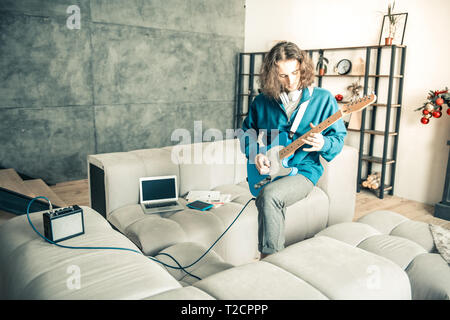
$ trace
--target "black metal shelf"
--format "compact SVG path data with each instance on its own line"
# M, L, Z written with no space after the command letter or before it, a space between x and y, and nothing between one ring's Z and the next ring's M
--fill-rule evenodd
M258 94L254 94L254 78L260 76L259 70L255 72L257 58L263 58L266 53L264 52L254 52L252 53L239 53L238 66L239 69L237 74L238 78L236 98L236 103L234 117L234 125L235 129L241 128L244 118L247 114L247 110L244 110L244 102L246 102L248 109L253 99ZM245 57L249 57L249 64L245 66ZM247 89L244 91L244 80L247 84Z
M385 131L377 130L373 130L367 129L363 132L367 134L378 135L385 135ZM359 129L347 129L347 131L356 132L361 132L361 130ZM396 132L388 132L389 137L390 136L394 136L399 134Z
M315 77L365 77L365 75L363 74L357 74L359 75L353 74L340 75L338 74L325 74L323 75L315 75ZM388 78L392 76L388 75L367 75L368 77L381 78ZM393 78L403 78L403 75L394 75Z
M392 46L388 45L374 45L370 46L362 46L344 47L324 48L319 48L306 50L309 51L317 51L317 52L322 50L325 51L333 51L346 50L365 49L363 50L370 49L376 49L389 48ZM401 48L406 48L406 46L404 45L396 45L396 47Z
M364 155L362 155L361 159L365 161L382 164L384 160L385 165L386 164L391 164L395 163L395 160L393 159L387 159L389 158L383 159L385 158L370 155L366 154Z
M385 192L393 196L394 188L396 163L398 146L398 141L402 100L406 51L407 46L401 45L393 45L391 46L365 46L341 48L318 49L308 50L311 58L315 52L322 56L326 51L345 50L366 50L365 69L364 74L330 75L317 76L319 88L321 86L324 79L336 77L357 77L364 78L364 95L368 95L369 78L375 80L374 92L379 97L379 92L382 85L385 93L387 89L387 99L384 104L378 102L363 110L361 116L361 129L357 130L353 129L348 129L348 131L360 132L359 160L358 162L357 185L357 192L361 191L363 178L362 167L362 163L366 161L367 169L366 178L372 171L373 163L381 165L380 189L375 190L371 190L376 192L379 198L383 199ZM380 74L381 56L383 51L390 53L389 74ZM385 114L384 130L375 130L377 109L381 109ZM376 136L383 137L383 149L382 154L375 154L374 145L374 141ZM396 56L398 50L401 51L400 67L395 75L394 73L395 68L397 63ZM372 51L375 51L375 72L370 72L370 64L372 56ZM367 135L369 142L369 151L365 154L363 153L364 143ZM393 101L394 83L394 79L398 86L397 97L396 101ZM395 114L395 121L394 128L390 129L391 112ZM388 79L387 84L380 85L380 79ZM388 150L392 149L392 158L387 158ZM390 169L390 179L387 179L387 170ZM393 141L393 145L389 146L390 137ZM368 115L368 124L366 127L366 119Z
M388 105L386 104L381 104L376 103L372 104L372 106L379 107L388 107ZM402 106L399 104L390 104L389 106L392 108L399 108Z

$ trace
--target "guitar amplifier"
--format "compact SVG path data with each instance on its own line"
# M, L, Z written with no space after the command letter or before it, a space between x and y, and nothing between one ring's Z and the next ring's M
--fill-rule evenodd
M54 242L56 242L72 238L82 234L84 234L84 223L83 210L77 205L73 205L75 206L71 206L48 211L43 214L43 220L45 237Z

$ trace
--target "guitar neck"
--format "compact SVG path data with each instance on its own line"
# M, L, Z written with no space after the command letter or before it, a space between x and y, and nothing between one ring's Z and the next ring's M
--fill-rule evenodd
M306 138L309 134L314 133L320 133L337 121L342 118L342 112L343 111L339 110L318 125L307 132L300 137L295 140L290 144L279 151L279 156L280 160L290 156L298 149L305 144L302 140Z

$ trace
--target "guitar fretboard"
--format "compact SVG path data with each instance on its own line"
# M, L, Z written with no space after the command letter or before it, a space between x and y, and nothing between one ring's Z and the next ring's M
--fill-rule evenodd
M280 160L290 156L299 148L305 144L302 140L312 133L319 133L323 131L337 121L342 117L342 111L338 110L335 114L332 115L315 127L309 131L298 138L290 144L279 151L279 156Z

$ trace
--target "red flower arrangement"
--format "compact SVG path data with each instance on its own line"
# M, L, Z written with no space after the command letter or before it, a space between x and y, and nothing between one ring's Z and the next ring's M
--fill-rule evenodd
M420 120L422 124L428 124L432 117L436 118L440 118L442 115L442 107L445 103L447 106L447 113L450 117L450 96L447 86L445 90L437 91L430 91L427 97L427 101L423 104L423 106L415 110L416 111L422 110L422 116L421 120Z

